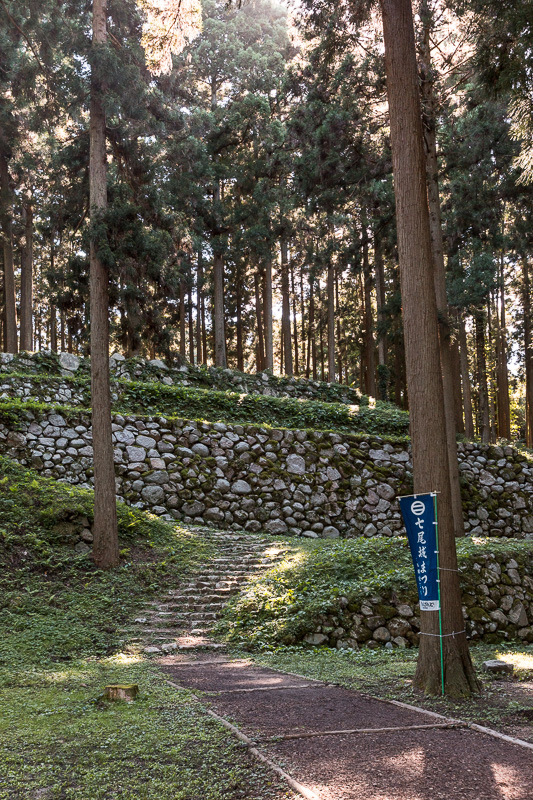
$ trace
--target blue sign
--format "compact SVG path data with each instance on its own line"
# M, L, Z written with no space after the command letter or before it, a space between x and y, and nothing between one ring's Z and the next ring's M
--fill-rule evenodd
M434 493L428 493L399 498L400 507L406 528L416 576L421 611L428 611L439 610L438 536Z

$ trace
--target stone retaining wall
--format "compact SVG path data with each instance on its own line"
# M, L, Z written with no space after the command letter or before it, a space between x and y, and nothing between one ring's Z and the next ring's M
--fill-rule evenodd
M518 638L529 643L533 642L533 564L526 558L519 562L507 554L495 553L478 553L470 563L460 569L463 601L463 614L467 637L472 640L481 639L489 643ZM362 603L350 604L347 598L337 598L338 609L317 619L313 629L302 639L309 644L330 646L341 649L348 648L388 646L408 647L419 643L420 611L415 594L400 599L376 596L365 599Z
M229 390L245 394L259 394L275 397L288 397L354 404L361 403L361 396L357 390L346 385L293 377L278 376L267 372L254 374L242 373L235 370L191 365L169 366L159 359L147 360L140 358L125 359L121 354L114 354L110 359L111 375L137 381L152 380L168 385L178 385L196 388L212 388L223 391ZM0 352L0 373L21 373L48 375L89 375L90 360L67 353L56 354L45 352L41 353L22 353L15 355Z
M404 534L396 496L412 491L411 461L404 444L382 439L316 431L271 429L254 425L237 425L118 415L113 417L118 495L132 505L188 522L211 523L220 527L324 538ZM525 456L510 447L500 448L467 443L459 446L467 533L473 535L533 538L533 467ZM0 417L0 450L47 476L90 487L93 473L90 420L84 412L42 413L25 410L17 423Z

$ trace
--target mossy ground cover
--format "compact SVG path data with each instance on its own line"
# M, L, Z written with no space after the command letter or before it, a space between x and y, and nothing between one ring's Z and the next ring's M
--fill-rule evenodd
M477 723L533 743L533 645L514 644L496 645L476 644L469 648L482 685L482 693L469 699L461 700L438 697L428 697L413 688L412 684L419 649L402 650L366 649L345 651L325 648L305 649L298 647L282 647L269 651L246 653L259 664L344 686L378 698L396 700L428 709L448 717ZM491 659L501 659L515 666L514 678L490 675L482 670L482 662Z
M417 598L413 567L407 541L404 537L374 537L369 539L359 538L344 540L295 540L293 550L283 561L257 579L228 605L220 629L229 640L247 648L270 647L297 643L315 629L317 617L321 614L334 613L342 623L343 615L358 609L364 598L379 595L385 603L392 592L403 601L415 605ZM513 557L519 564L532 561L533 542L501 539L464 539L456 541L463 593L476 595L477 574L471 567L480 556L491 554L503 563ZM342 607L339 602L340 598L346 598Z
M181 579L217 554L216 548L195 532L167 524L134 509L119 504L119 524L122 561L120 567L107 573L97 570L88 557L76 554L69 520L91 514L92 493L43 479L2 457L0 467L0 800L27 800L35 798L90 800L114 798L158 800L279 799L293 795L255 762L202 709L187 693L170 688L155 665L142 659L128 643L122 629L142 603L178 585ZM105 685L116 683L138 683L141 696L133 703L105 703L100 696Z
M209 800L279 800L293 796L278 779L255 761L221 726L208 716L188 692L176 690L165 683L164 676L154 665L132 657L77 660L48 670L31 664L20 670L2 669L0 676L0 800L16 800L74 798L78 800ZM106 703L100 697L103 687L115 683L137 683L141 689L138 699L132 703Z
M270 427L303 428L393 436L407 436L409 429L409 415L393 404L379 401L369 406L368 398L361 398L361 405L352 406L339 402L273 397L256 394L243 395L236 392L178 386L168 386L155 381L127 381L122 379L113 381L113 408L115 412L144 415L161 415L214 422L220 421L237 424L263 424L266 419ZM10 422L15 408L23 406L29 409L44 409L39 404L39 400L54 395L60 382L58 378L26 375L25 380L34 383L34 398L24 402L3 400L0 405L2 416L8 415ZM88 378L66 377L60 381L81 395L85 407L90 406L90 383ZM20 380L21 375L1 376Z
M121 567L107 573L98 570L87 556L77 554L74 549L77 539L70 521L81 516L92 517L93 492L43 478L5 458L0 458L0 625L8 634L0 637L0 666L29 660L44 665L82 656L108 655L121 646L120 627L147 596L154 596L169 584L176 585L188 573L214 555L213 545L191 530L169 525L154 517L119 503L118 510L121 557Z

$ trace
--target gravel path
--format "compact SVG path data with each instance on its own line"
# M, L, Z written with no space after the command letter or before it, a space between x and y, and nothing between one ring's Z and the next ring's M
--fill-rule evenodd
M451 725L421 712L364 696L354 691L257 666L247 661L235 661L198 654L196 658L170 655L160 660L171 682L202 694L202 702L245 734L261 752L321 800L533 800L533 750L457 725Z

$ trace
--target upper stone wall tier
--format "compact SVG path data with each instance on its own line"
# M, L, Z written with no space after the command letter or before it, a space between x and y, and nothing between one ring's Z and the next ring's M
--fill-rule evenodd
M412 492L412 466L406 444L373 437L304 430L271 429L254 425L234 425L151 417L113 416L117 495L130 504L189 522L212 523L220 527L315 537L344 537L404 534L396 496ZM533 465L517 450L469 443L459 445L466 532L471 535L533 538ZM72 410L67 414L25 410L17 422L5 412L0 419L0 451L51 477L90 487L93 471L90 420L85 412Z
M227 369L186 364L170 367L158 359L147 361L141 358L125 359L121 354L114 354L110 359L111 374L133 380L150 380L159 381L167 385L177 385L235 391L244 394L259 394L276 397L287 397L313 399L328 402L339 402L349 404L357 404L365 401L356 389L340 384L309 380L304 378L290 378L273 375L267 372L249 374ZM90 360L66 353L56 354L48 352L36 353L22 353L15 355L0 352L0 372L21 372L60 375L89 374Z

